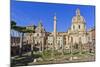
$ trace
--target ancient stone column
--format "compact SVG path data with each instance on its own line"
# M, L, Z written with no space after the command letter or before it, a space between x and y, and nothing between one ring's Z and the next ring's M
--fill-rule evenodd
M55 49L57 49L56 46L57 48L56 41L57 38L56 35L57 37L56 32L56 27L57 23L56 25L57 18L56 20L56 14L54 17L54 30L53 34L54 40L54 44L53 44Z

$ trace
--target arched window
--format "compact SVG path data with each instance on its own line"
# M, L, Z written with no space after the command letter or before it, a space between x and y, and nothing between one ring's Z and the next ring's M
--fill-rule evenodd
M73 24L73 29L75 29L75 26Z
M79 28L80 30L80 26L79 24Z

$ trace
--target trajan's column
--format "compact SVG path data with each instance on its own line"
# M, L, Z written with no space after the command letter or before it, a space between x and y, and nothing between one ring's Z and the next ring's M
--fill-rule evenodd
M54 43L53 46L54 44L54 49L57 49L56 39L57 41L56 29L57 23L56 25L57 20L56 17L56 13L54 16L54 30L53 35L54 39Z

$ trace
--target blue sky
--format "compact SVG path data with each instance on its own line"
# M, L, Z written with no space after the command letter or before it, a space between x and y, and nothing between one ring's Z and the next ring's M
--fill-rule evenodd
M66 32L71 26L72 21L71 23L71 21L73 16L75 16L75 12L77 8L79 8L81 12L81 15L85 18L86 22L86 25L87 29L92 28L90 27L94 27L95 21L95 8L94 6L90 6L86 5L88 6L79 5L63 4L53 4L47 3L31 2L24 2L16 1L12 0L11 7L11 20L13 20L17 22L17 25L23 26L36 25L36 27L41 19L43 25L46 30L46 31L51 32L53 31L53 17L56 12L57 20L57 31L60 32Z

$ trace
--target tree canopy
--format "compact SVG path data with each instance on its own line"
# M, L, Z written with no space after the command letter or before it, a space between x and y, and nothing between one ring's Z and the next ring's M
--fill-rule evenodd
M34 30L30 30L25 28L27 27L17 26L15 21L11 21L11 29L13 29L20 32L25 33L34 33Z

